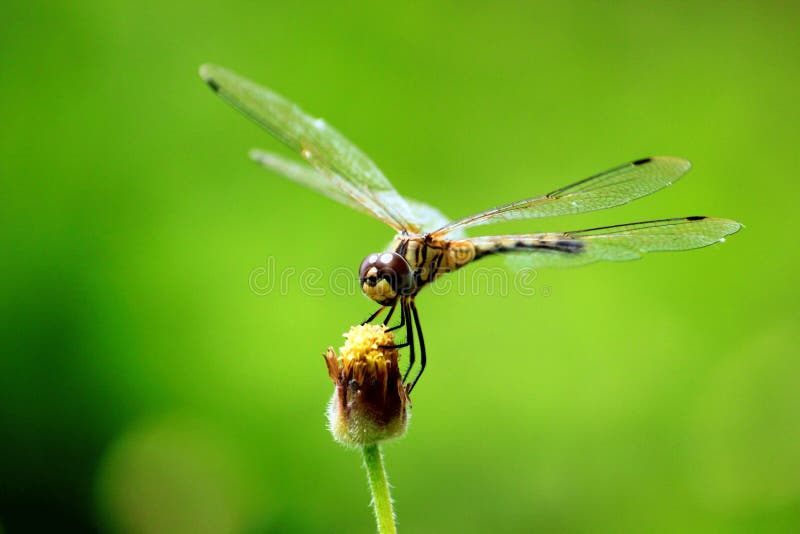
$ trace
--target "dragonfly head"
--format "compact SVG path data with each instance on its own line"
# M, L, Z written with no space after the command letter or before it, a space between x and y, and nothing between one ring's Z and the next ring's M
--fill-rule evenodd
M413 272L407 261L399 254L392 252L369 254L360 265L359 278L362 289L367 296L382 305L391 305L399 296L412 294L415 288L415 284Z

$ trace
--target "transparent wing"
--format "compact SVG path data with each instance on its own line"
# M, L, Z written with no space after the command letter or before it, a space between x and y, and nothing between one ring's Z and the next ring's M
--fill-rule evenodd
M373 214L364 205L356 201L323 175L309 166L292 161L272 153L256 150L252 150L249 157L266 168L284 176L340 203L367 214ZM449 220L442 212L435 208L422 202L406 198L410 220L415 221L411 228L416 232L428 232L448 224Z
M406 230L413 231L410 218L412 214L406 202L397 192L374 163L362 152L342 135L322 120L310 117L297 106L273 92L223 68L211 65L203 65L200 70L201 77L219 96L270 132L274 136L299 154L337 188L363 207L362 211L368 212L399 231Z
M689 170L691 166L690 162L684 159L671 157L651 157L628 163L554 191L543 196L515 202L482 212L449 224L434 232L436 237L440 237L457 229L487 224L502 221L574 214L614 207L645 196L673 183Z
M542 267L565 267L582 265L599 261L627 261L639 258L648 252L665 251L678 251L700 248L724 241L725 237L739 231L741 223L726 219L703 217L686 217L651 221L560 233L548 233L479 237L468 239L475 247L477 257L493 254L512 254L529 266Z
M448 224L450 221L443 213L436 208L425 203L414 199L406 198L415 222L419 228L419 232L424 233L431 232L438 228ZM463 230L456 230L449 236L456 240L465 237Z
M250 152L251 159L278 174L282 175L315 191L329 198L363 213L374 215L364 204L358 202L352 197L326 177L307 165L298 163L274 154L255 149Z

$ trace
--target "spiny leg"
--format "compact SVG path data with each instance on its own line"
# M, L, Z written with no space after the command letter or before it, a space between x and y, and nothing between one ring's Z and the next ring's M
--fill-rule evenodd
M408 390L409 394L413 389L425 370L426 364L426 351L422 329L417 309L414 300L412 299L409 304L411 312L413 313L413 322L416 323L416 327L419 340L420 350L420 369ZM413 345L412 347L412 363L413 361Z
M378 310L371 315L370 315L368 319L361 323L361 325L364 325L369 323L377 317L385 308L385 306L381 306Z
M408 376L415 363L415 348L414 343L413 322L411 319L408 299L403 298L401 304L403 313L405 317L406 335L407 338L406 343L410 347L409 364L407 369L403 376L402 382L405 383Z

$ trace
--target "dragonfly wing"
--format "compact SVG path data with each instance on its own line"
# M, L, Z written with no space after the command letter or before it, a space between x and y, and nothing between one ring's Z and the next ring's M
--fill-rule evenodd
M329 198L363 213L374 215L365 205L358 202L338 187L333 182L310 166L293 161L275 154L255 149L250 152L251 159L268 169L289 179L305 186Z
M362 205L356 201L313 168L272 153L255 149L250 152L251 159L268 169L289 179L305 186L329 198L363 213L373 214ZM410 215L409 219L414 221L415 231L428 232L447 224L449 220L441 211L434 207L417 200L405 198ZM457 236L462 237L463 233Z
M566 267L582 265L599 261L627 261L640 258L647 252L689 250L708 246L724 241L726 236L733 234L741 228L741 224L732 220L706 217L686 217L633 223L607 227L559 233L546 233L479 237L468 239L475 247L476 258L492 254L514 254L529 267Z
M442 213L439 209L417 200L406 198L413 215L413 220L418 224L420 233L424 233L431 232L449 223L450 219ZM465 237L463 230L455 230L449 237L453 239L459 239Z
M359 149L323 120L310 117L297 106L267 88L260 86L225 69L211 65L203 65L200 70L201 77L219 96L263 127L274 136L299 154L330 182L370 213L399 231L413 229L410 218L412 214L407 204L375 164Z
M690 162L684 159L672 157L650 157L625 164L551 192L543 196L514 202L485 211L449 224L433 233L437 238L458 229L503 221L575 214L618 206L650 194L675 182L692 167Z

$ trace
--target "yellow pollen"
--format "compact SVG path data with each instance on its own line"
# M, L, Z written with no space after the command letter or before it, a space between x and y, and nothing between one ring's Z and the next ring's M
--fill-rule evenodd
M345 336L345 343L340 349L339 354L341 359L345 361L360 360L367 360L371 361L387 359L387 349L384 347L392 347L394 344L394 337L392 333L386 331L383 325L376 325L366 324L362 325L353 326Z

